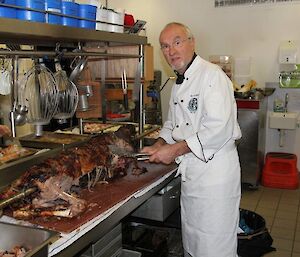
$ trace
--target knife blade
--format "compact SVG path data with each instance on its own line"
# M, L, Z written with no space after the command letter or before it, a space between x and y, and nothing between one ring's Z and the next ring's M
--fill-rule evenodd
M128 150L119 147L115 145L108 145L109 148L112 153L117 155L120 156L128 158L134 158L139 161L142 161L149 160L150 155L145 153L139 153L127 151Z

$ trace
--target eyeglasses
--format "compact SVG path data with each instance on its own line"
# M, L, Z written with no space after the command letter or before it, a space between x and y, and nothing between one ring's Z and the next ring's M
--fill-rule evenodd
M161 50L164 52L166 52L170 51L171 47L175 49L181 48L182 47L184 42L191 39L191 37L184 39L177 39L170 45L166 44L162 44L161 46Z

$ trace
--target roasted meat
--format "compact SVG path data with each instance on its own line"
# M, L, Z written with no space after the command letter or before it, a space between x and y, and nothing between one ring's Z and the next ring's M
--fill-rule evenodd
M28 249L27 251L24 247L16 246L14 248L8 251L1 251L0 249L0 257L24 257L28 251Z
M55 157L46 159L42 162L31 167L18 179L12 183L9 187L0 194L0 200L9 198L21 192L30 188L36 188L35 192L18 202L10 205L14 217L24 219L35 217L55 216L71 218L81 214L87 207L87 203L77 195L82 187L91 190L94 185L99 181L103 181L107 182L118 177L125 176L130 165L132 166L132 174L139 175L147 170L140 168L135 160L117 155L111 152L108 145L116 145L130 151L133 151L131 144L113 133L109 134L103 134L92 138L87 142L79 146L65 150ZM123 131L120 135L126 133Z

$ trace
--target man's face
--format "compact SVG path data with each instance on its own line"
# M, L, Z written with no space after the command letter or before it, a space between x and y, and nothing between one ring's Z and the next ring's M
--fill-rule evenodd
M190 62L192 60L195 48L194 38L189 38L184 28L178 25L170 25L163 30L160 35L160 43L162 51L167 61L172 68L181 74L185 72L187 66Z

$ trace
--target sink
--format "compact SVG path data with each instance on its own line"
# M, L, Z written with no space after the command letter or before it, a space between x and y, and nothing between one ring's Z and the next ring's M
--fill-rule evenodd
M292 130L296 128L297 124L298 117L299 113L293 112L270 112L269 119L269 126L270 128L279 129L287 129Z

